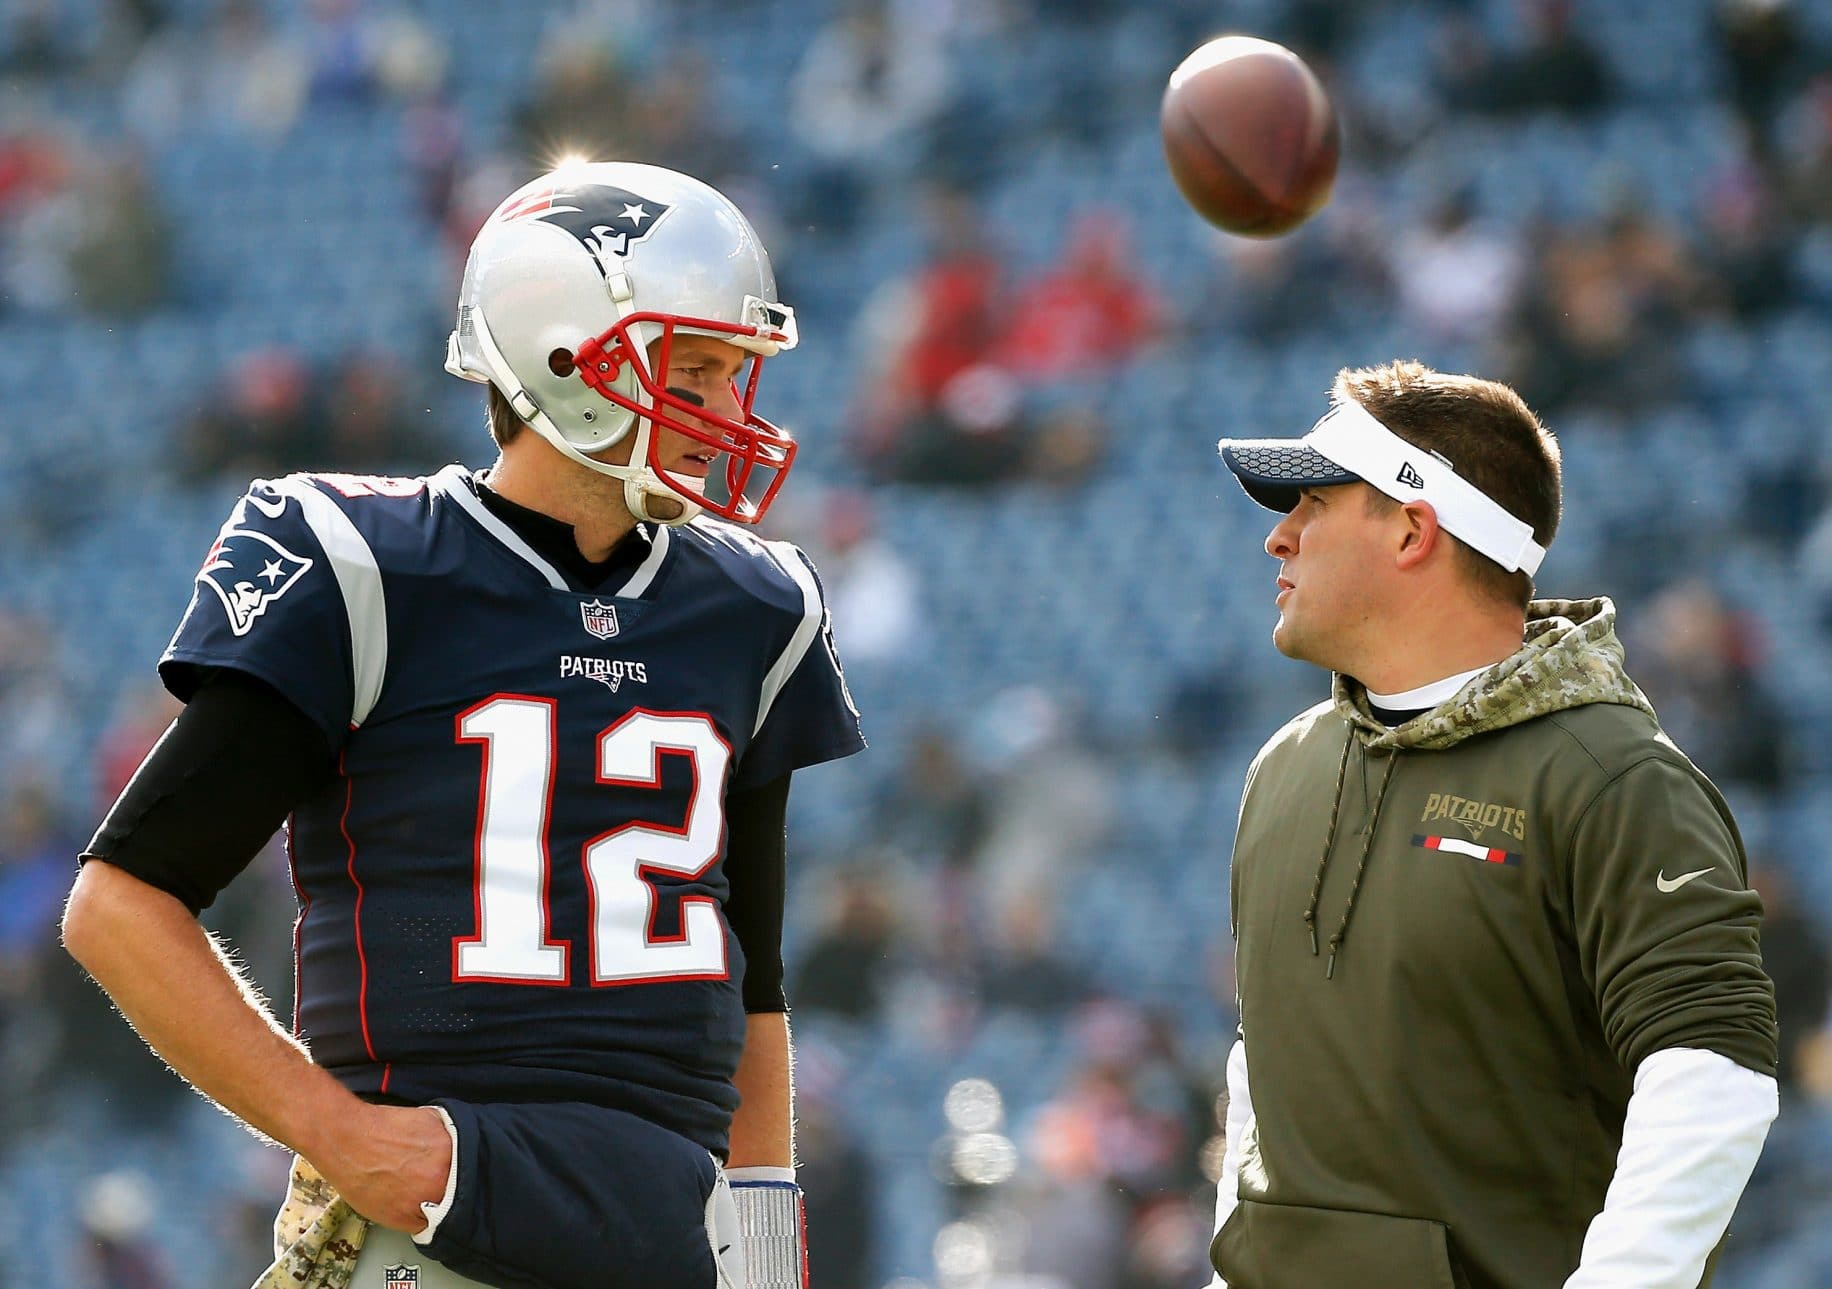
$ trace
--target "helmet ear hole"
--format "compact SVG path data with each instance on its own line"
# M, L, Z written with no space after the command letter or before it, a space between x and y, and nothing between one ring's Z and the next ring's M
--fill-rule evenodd
M555 348L548 356L548 366L553 375L563 378L572 376L576 369L573 353L564 348Z

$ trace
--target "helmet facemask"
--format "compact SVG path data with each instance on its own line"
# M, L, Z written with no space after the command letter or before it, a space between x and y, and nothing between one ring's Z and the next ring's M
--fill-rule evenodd
M703 510L736 523L758 523L777 494L796 453L796 443L787 432L755 413L754 404L764 356L794 345L793 315L781 306L771 305L772 320L744 327L714 320L645 313L631 314L569 354L554 354L556 375L568 364L591 391L628 415L633 438L628 464L619 468L598 460L587 460L594 468L624 477L630 510L641 520L681 524ZM690 393L664 384L677 333L711 336L751 351L733 386L740 413L734 418L706 408ZM659 426L714 452L706 478L668 468L661 460ZM647 504L652 497L678 501L686 513L678 516L660 516Z

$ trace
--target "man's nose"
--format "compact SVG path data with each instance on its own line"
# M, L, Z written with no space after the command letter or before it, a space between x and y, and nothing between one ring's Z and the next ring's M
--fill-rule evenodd
M743 417L743 410L734 382L723 382L712 393L708 406L715 413L729 419L742 421Z
M1297 552L1297 533L1288 516L1276 524L1269 534L1264 544L1264 549L1273 557L1282 560Z

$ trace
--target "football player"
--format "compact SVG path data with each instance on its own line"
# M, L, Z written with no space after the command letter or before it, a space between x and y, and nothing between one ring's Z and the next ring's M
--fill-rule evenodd
M64 920L65 943L166 1061L225 1109L298 1154L265 1285L799 1286L805 1264L791 1141L789 1037L781 967L786 805L793 771L864 747L814 569L797 548L751 535L794 461L795 442L752 409L762 363L798 340L757 235L731 201L692 177L637 163L577 163L542 176L503 202L472 245L446 367L485 384L496 463L408 479L302 474L253 483L220 530L159 672L185 706L87 847ZM280 1028L196 918L284 821L297 896L295 1026Z

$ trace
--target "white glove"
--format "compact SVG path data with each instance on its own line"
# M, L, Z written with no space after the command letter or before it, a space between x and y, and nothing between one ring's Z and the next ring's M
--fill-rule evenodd
M736 1207L749 1289L808 1289L805 1221L802 1192L796 1181L794 1168L757 1166L725 1170Z

